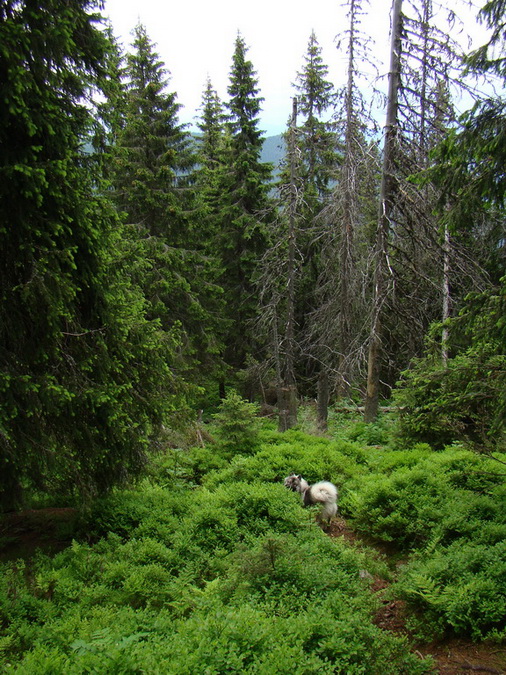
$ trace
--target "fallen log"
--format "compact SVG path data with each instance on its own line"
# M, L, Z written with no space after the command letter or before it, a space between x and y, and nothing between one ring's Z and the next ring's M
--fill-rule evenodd
M362 413L366 410L364 406L336 406L332 408L334 412L358 412ZM401 406L380 406L378 409L379 412L397 412L405 408Z

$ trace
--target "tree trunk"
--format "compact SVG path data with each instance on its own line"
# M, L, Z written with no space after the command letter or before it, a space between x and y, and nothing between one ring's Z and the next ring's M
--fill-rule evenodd
M220 400L222 400L226 398L226 386L224 380L220 379L219 384L219 396Z
M319 374L318 381L317 415L317 424L319 432L323 432L327 431L329 396L330 398L329 389L329 380L327 371L322 369Z
M279 429L283 431L297 425L297 392L294 367L295 353L295 287L296 267L295 263L296 243L297 190L296 181L296 132L297 110L297 99L294 97L289 142L290 172L290 192L288 242L287 288L287 298L286 321L284 341L285 347L285 355L282 374L282 381L279 390Z
M443 256L443 296L442 317L443 323L450 317L450 284L449 280L450 270L450 236L448 226L445 225L444 235ZM443 326L441 347L443 363L446 367L448 359L448 328Z
M350 371L349 356L351 337L351 329L350 325L352 310L352 299L350 289L350 281L352 273L352 256L354 221L354 201L356 197L356 171L354 165L354 153L353 142L355 135L355 113L353 103L353 99L355 60L354 52L355 26L356 20L355 15L356 7L354 1L350 7L350 25L348 71L348 79L345 98L345 114L346 122L344 162L342 172L343 208L341 227L341 234L340 267L339 271L340 281L339 348L339 368L337 390L339 398L348 396L350 392Z
M285 431L293 427L297 424L298 400L297 395L297 390L295 385L280 387L278 390L278 404L279 408L278 429L281 432Z
M380 205L377 230L374 293L368 359L368 372L364 419L367 423L374 421L377 417L379 397L381 362L382 324L381 319L386 297L386 280L388 268L388 237L393 207L393 200L395 187L394 170L395 145L397 132L398 93L400 81L400 54L401 48L402 0L394 0L392 16L392 26L389 83L385 131L385 138L380 195Z

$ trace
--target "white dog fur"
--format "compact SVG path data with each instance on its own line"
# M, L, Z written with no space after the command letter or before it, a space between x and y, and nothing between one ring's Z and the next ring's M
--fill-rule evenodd
M310 486L304 478L300 475L293 474L284 480L284 484L287 488L300 493L303 506L321 503L323 507L319 518L328 522L337 514L337 502L338 492L336 486L330 482L326 481L321 481Z

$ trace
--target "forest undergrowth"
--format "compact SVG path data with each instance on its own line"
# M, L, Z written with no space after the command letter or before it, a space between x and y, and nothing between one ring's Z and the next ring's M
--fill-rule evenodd
M74 519L70 510L62 525L74 540L60 552L27 551L23 557L4 520L4 556L0 579L0 669L10 673L277 673L410 674L414 673L506 672L506 492L504 455L482 456L455 444L435 453L427 444L403 447L387 412L373 425L335 413L325 437L315 435L309 407L299 428L280 434L270 421L254 417L252 408L236 399L209 424L196 447L172 443L153 458L147 475L132 489L117 490ZM283 477L295 471L311 482L330 479L339 488L339 516L327 534L316 525L314 508L304 510L297 495L284 489ZM34 501L32 515L40 507L70 507Z

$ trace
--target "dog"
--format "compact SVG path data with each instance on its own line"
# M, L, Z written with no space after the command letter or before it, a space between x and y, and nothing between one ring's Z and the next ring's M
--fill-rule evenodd
M330 482L326 481L321 481L310 486L304 478L300 475L293 474L284 479L284 486L294 491L300 493L303 506L307 506L315 504L324 504L319 516L320 521L326 520L328 525L337 512L337 502L338 492L336 486Z

